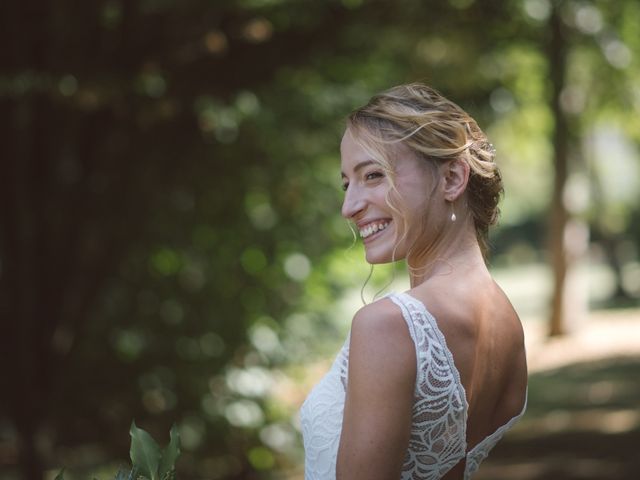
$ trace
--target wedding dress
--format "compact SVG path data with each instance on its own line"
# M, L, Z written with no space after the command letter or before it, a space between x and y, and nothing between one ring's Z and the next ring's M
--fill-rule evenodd
M433 316L419 300L406 293L393 293L386 296L400 307L415 346L418 365L413 408L413 418L409 445L404 460L401 480L438 480L465 457L466 461L464 479L468 480L507 430L521 418L526 408L526 401L521 413L507 422L468 451L466 442L467 404L465 392L451 354ZM305 480L335 480L336 463L341 431L348 374L349 338L347 338L330 370L314 388L301 407L300 414L305 452Z

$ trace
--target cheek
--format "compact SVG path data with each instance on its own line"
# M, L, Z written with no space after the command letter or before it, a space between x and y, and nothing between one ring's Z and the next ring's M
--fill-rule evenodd
M389 213L393 223L395 236L394 243L398 244L398 243L403 241L406 236L406 231L410 224L407 215L408 212L405 206L404 200L395 192L391 191L385 199Z
M428 218L430 205L426 193L414 193L414 194L400 198L398 200L397 206L398 212L393 214L393 219L396 226L397 241L401 241L406 245L411 245L418 241L429 230L430 222Z

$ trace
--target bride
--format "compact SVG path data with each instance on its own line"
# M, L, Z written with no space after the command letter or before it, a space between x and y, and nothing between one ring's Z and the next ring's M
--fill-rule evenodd
M515 310L486 267L487 231L498 220L498 202L503 190L500 173L494 161L494 149L476 123L463 109L422 83L398 86L373 97L368 104L350 114L341 145L342 182L345 193L342 214L357 227L364 244L367 262L377 264L406 259L411 287L407 292L390 294L361 308L353 318L351 330L330 371L311 392L301 408L306 480L346 479L469 479L504 433L523 415L526 404L527 371L522 327Z

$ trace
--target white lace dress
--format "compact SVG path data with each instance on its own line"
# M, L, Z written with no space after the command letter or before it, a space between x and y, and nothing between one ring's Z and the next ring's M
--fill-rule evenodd
M466 442L467 404L465 392L446 341L434 318L420 301L406 293L394 293L387 296L400 307L416 349L417 371L412 427L408 449L405 456L401 480L435 480L441 478L466 456L465 480L469 479L506 431L514 425L525 412L526 403L522 412L468 451ZM330 370L314 388L301 407L300 414L305 452L305 480L334 480L348 376L349 338L347 338Z

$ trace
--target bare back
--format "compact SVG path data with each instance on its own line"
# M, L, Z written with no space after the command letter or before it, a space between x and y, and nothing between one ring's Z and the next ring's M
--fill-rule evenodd
M409 292L413 296L425 304L435 318L451 352L465 390L468 404L467 443L469 450L521 412L525 401L527 378L527 369L522 326L516 313L505 294L486 271L475 270L470 272L433 277Z

